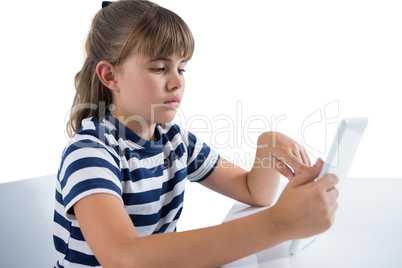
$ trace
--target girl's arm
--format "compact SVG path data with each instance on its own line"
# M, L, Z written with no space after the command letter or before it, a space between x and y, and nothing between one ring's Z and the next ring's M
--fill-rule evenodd
M221 158L215 169L208 178L200 183L203 185L215 191L239 201L248 204L255 206L266 206L271 204L274 200L279 184L281 174L291 180L296 175L305 170L311 165L309 157L302 146L288 137L278 132L266 132L259 136L253 168L248 172L232 163L227 160Z
M328 175L313 183L322 168L322 161L318 161L316 165L297 176L288 184L275 206L253 215L216 226L190 231L159 234L143 237L139 236L121 202L117 197L107 194L94 194L83 198L74 205L74 211L84 237L100 263L104 268L113 267L216 267L273 246L290 239L305 237L322 232L329 228L333 221L333 216L337 205L336 201L337 191L334 187L338 180L334 175Z

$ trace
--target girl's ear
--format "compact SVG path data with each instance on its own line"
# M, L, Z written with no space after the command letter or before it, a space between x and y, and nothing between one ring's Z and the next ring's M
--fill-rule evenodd
M116 69L114 65L107 61L103 60L97 64L96 68L96 72L101 82L108 88L113 91L118 91L116 75Z

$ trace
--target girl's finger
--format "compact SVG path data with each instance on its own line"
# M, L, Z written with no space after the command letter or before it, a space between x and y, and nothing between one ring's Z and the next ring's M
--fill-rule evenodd
M286 163L283 158L278 157L274 157L274 169L278 171L280 174L284 176L290 180L291 179L295 176L294 172L292 171Z
M283 157L286 163L296 172L296 171L301 172L307 169L309 166L303 163L302 159L301 161L301 156L296 156L292 153L289 153L287 156Z
M309 157L307 153L304 148L302 148L300 154L302 158L304 164L310 166L311 166L311 162Z

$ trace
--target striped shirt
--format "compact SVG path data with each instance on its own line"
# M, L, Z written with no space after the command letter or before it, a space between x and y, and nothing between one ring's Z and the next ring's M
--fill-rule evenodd
M173 232L182 210L185 185L185 179L194 182L199 182L208 177L215 167L219 159L219 155L195 136L189 132L172 123L156 126L155 135L155 141L148 141L141 138L109 114L100 120L93 118L87 118L82 121L82 129L73 136L63 152L56 188L54 222L54 244L59 256L56 267L101 267L84 239L74 214L73 205L82 198L95 193L108 193L116 196L121 200L135 227L140 236L146 236L156 233Z

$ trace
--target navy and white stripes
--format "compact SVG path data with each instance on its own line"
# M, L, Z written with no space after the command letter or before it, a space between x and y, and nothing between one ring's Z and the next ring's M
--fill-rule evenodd
M59 255L58 267L100 267L91 250L83 238L72 208L75 203L86 196L96 193L107 193L112 194L120 198L135 227L140 236L145 236L157 233L176 231L176 223L180 216L183 206L185 179L196 182L204 180L214 169L220 156L192 134L171 123L162 126L157 124L154 142L143 140L108 113L100 122L95 118L90 118L83 120L81 129L71 140L64 151L58 175L54 221L54 243Z

